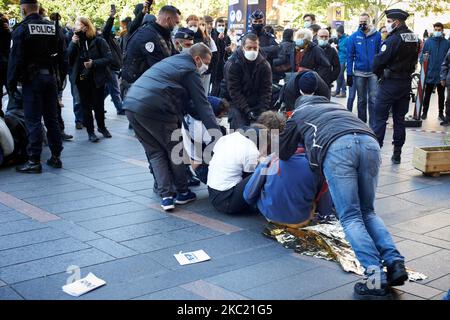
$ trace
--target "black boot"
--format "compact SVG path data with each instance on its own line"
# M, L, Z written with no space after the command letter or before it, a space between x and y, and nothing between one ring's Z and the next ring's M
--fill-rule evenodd
M104 128L98 128L98 132L99 132L106 138L112 138L112 136L109 131L108 131L106 127Z
M407 272L403 261L395 261L392 265L387 267L387 279L390 286L400 286L404 284L407 279L408 281L408 274Z
M89 142L90 141L94 143L99 141L99 138L94 134L96 133L88 133L89 138Z
M41 173L42 171L42 166L40 162L36 159L32 160L29 160L24 164L15 168L17 172L26 173Z
M394 149L393 154L391 160L393 164L400 164L401 162L401 147L398 146L394 146Z
M355 284L354 289L355 298L359 300L390 300L393 298L390 289L387 285L381 285L380 288L369 288L367 282L359 282Z
M51 158L47 160L47 165L58 169L62 168L62 163L59 157L53 156Z

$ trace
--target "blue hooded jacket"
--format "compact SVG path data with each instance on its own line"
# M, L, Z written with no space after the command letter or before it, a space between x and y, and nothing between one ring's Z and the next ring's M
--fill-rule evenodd
M430 56L429 57L427 74L426 79L426 83L431 84L438 84L440 81L440 74L441 66L450 47L450 41L441 36L442 37L430 37L425 43L423 47L422 52L420 56L420 63L424 62L423 61L423 55L428 52Z
M339 60L340 64L346 64L347 62L347 48L349 37L347 34L343 34L342 36L338 37L338 52Z
M348 38L347 49L347 75L353 75L355 71L368 72L372 72L372 67L374 58L380 51L382 41L380 32L376 31L377 30L373 28L367 35L359 29L355 32Z

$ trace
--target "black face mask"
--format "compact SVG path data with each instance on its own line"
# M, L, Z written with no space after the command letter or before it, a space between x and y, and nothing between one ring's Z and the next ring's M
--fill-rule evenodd
M83 41L87 39L86 34L86 33L82 31L79 31L75 32L75 36L76 34L82 42Z
M360 25L359 23L359 27L362 31L366 31L368 28L368 27L367 23L361 23Z
M264 24L252 24L252 28L254 32L255 31L257 33L261 33L262 30L264 26Z

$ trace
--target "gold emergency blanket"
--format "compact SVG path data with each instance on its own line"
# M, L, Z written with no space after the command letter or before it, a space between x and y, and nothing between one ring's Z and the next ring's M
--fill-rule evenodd
M325 223L320 223L297 229L281 226L271 223L268 224L263 232L264 235L277 241L282 244L285 248L293 249L300 254L317 258L338 262L346 272L352 272L360 275L364 275L364 269L356 258L355 254L345 236L342 226L336 219ZM410 281L425 280L427 276L418 272L416 272L407 268Z

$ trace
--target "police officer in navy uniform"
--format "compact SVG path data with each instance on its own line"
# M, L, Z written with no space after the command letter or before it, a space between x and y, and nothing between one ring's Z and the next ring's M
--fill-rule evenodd
M39 6L36 0L20 0L21 12L24 19L14 31L11 38L13 42L10 54L8 70L8 87L11 92L16 92L18 83L22 83L23 106L26 126L28 133L28 145L27 149L29 160L23 165L16 168L17 172L30 173L42 173L42 167L40 161L43 139L43 130L41 120L43 116L47 132L48 145L52 154L51 158L47 160L47 165L56 168L62 168L60 156L63 149L60 129L58 121L57 100L58 89L57 80L58 68L64 64L64 56L65 44L64 39L57 36L57 30L54 23L44 19L39 14Z
M401 160L401 150L406 138L405 121L405 116L408 112L411 86L411 75L415 70L418 58L419 42L418 37L406 26L405 22L409 15L408 13L400 9L385 10L387 20L386 27L389 33L388 37L383 43L381 47L380 53L375 56L373 66L373 72L381 79L377 94L375 106L376 123L372 129L375 133L378 139L380 146L383 146L386 128L386 123L388 119L390 109L392 108L394 130L393 139L394 151L391 159L394 164L400 164Z
M272 60L278 56L279 46L273 34L267 32L263 29L265 25L265 17L263 12L259 8L252 13L251 17L251 32L258 36L260 48L263 54L272 66Z

